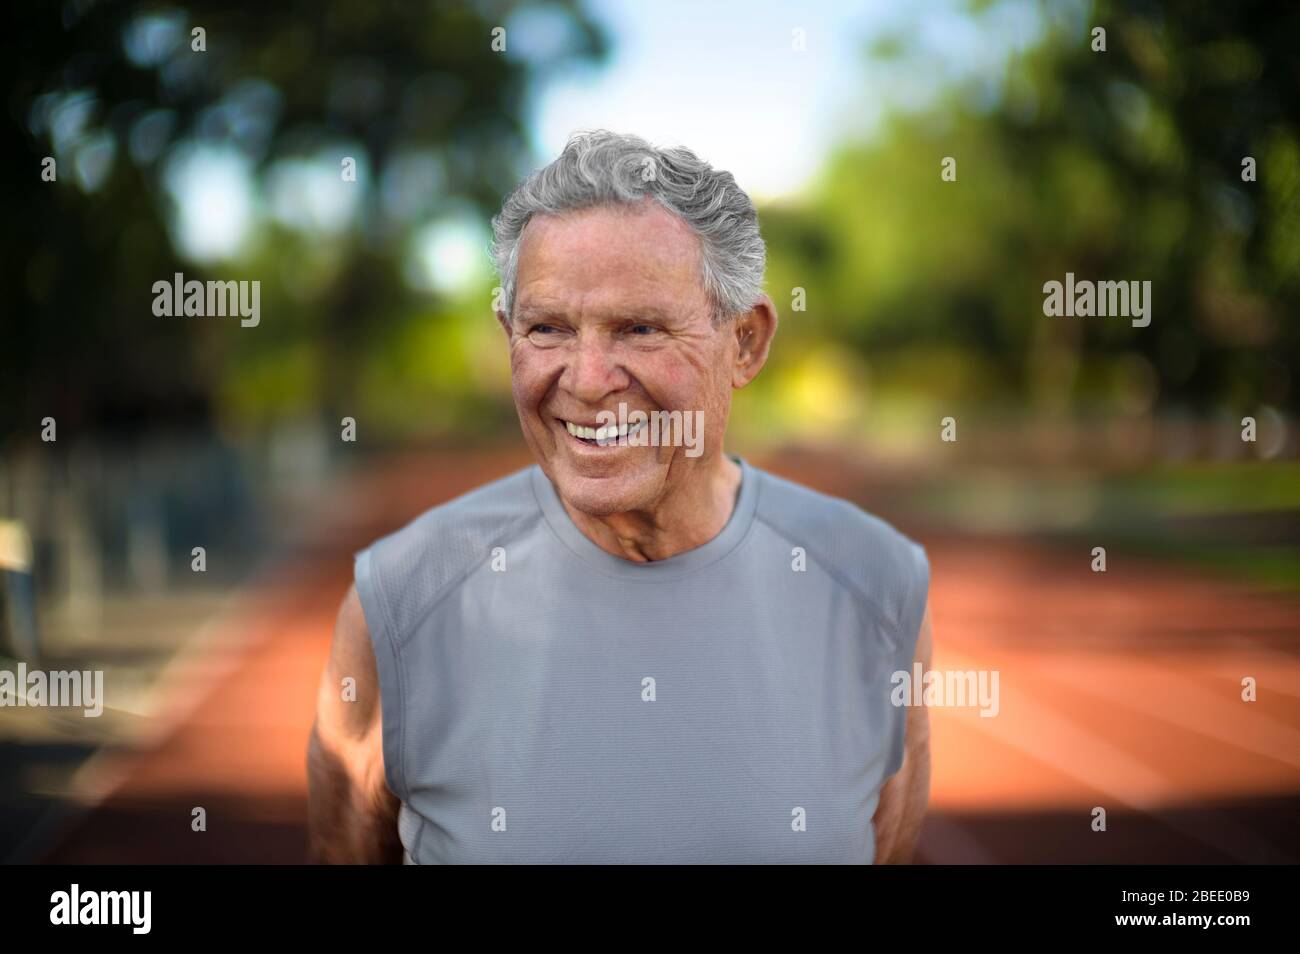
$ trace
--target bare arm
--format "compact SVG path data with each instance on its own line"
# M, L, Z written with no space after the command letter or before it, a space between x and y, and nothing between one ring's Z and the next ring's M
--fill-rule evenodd
M928 804L930 777L929 721L927 707L916 703L908 708L905 727L905 749L901 769L882 786L876 813L873 818L876 842L875 864L903 864L911 862ZM916 657L925 672L929 672L932 652L932 638L929 609L927 609L918 634Z
M378 671L365 618L354 586L350 588L339 609L330 655L318 690L316 714L308 749L308 788L309 852L312 861L322 863L401 863L402 849L395 826L400 803L387 787L383 762L381 713ZM343 679L355 678L355 701L344 700Z

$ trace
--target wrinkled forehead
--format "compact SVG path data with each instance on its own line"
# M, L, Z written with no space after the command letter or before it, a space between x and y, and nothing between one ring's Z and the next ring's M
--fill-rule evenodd
M515 315L536 309L600 311L636 308L693 313L705 302L699 239L686 223L651 199L634 206L611 205L537 216L530 220L521 237L516 276Z

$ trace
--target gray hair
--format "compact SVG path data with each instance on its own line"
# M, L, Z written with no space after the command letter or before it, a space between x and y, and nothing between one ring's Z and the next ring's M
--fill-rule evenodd
M523 231L533 215L562 213L604 205L633 205L649 197L683 220L701 241L702 285L711 302L715 324L748 310L761 298L766 255L754 205L729 172L714 169L686 148L657 148L637 136L594 130L573 134L557 159L528 176L506 199L499 214L492 219L493 237L491 254L502 281L504 314L513 315L519 244Z

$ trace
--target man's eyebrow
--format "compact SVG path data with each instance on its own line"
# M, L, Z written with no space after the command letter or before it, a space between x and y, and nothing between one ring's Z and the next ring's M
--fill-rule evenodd
M554 319L562 317L561 313L550 307L533 305L520 307L515 310L514 321L525 321L543 319Z
M625 316L635 320L638 319L649 319L662 321L670 319L673 315L670 311L654 306L644 306L627 309Z
M603 316L603 321L610 323L635 323L647 321L665 324L674 321L676 314L674 310L651 305L637 305L619 309L613 309Z
M625 309L611 309L604 317L604 321L632 321L647 320L666 321L671 319L672 311L656 306L630 306ZM561 320L565 317L562 311L554 307L538 305L519 306L515 311L514 320L519 322L542 320Z

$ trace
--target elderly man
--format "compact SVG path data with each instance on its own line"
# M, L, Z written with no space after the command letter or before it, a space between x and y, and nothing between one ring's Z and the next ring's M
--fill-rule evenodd
M635 137L596 132L575 136L556 160L520 184L493 222L502 289L497 316L509 348L516 410L536 464L438 507L357 555L354 584L342 602L309 750L311 837L316 860L418 863L607 862L893 862L910 860L929 793L926 709L891 704L891 674L929 663L928 564L922 548L858 507L777 478L722 449L732 392L753 380L765 363L778 324L775 308L762 289L766 253L753 204L732 178L683 149L658 149ZM355 679L355 699L340 689Z

